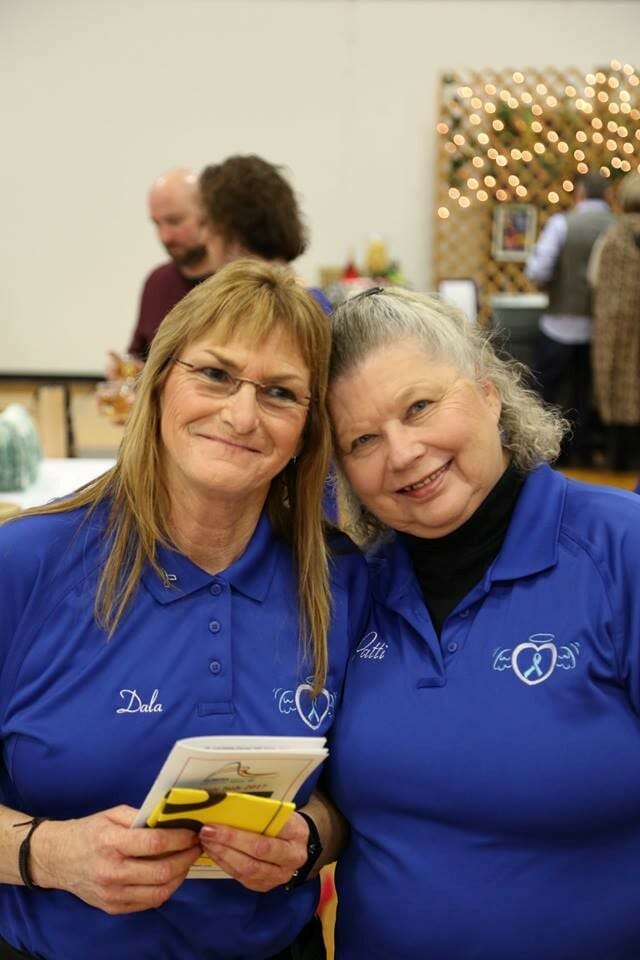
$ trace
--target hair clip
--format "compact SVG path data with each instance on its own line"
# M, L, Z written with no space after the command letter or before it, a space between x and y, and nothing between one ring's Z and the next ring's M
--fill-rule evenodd
M384 292L384 288L380 286L374 286L350 298L348 302L350 302L354 300L361 299L377 294Z
M358 300L361 300L367 297L384 292L384 288L380 286L375 286L367 289L344 300L335 307L334 311L348 304L351 304Z

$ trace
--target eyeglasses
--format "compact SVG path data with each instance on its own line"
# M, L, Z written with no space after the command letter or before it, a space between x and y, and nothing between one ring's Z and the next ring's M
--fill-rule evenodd
M234 376L222 368L209 365L203 366L198 366L174 357L173 362L191 371L194 376L206 387L211 396L218 398L227 398L236 394L245 382L255 387L256 395L256 400L261 409L268 413L277 415L300 409L307 410L311 399L310 395L300 397L289 387L277 384L264 384L249 378Z

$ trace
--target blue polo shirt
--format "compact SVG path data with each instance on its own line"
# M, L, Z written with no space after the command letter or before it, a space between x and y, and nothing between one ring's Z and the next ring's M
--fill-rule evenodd
M84 511L21 519L0 529L0 734L2 741L0 801L25 813L63 819L84 816L123 802L139 807L176 738L223 734L309 736L329 733L341 695L347 652L361 634L368 594L365 562L345 539L336 543L332 566L333 610L328 677L324 689L313 702L306 684L312 667L301 657L298 630L297 579L289 547L274 536L264 515L243 555L225 571L213 577L176 552L160 550L158 559L167 576L161 579L148 568L129 609L111 639L95 623L92 609L104 548L104 509L87 519ZM51 960L111 960L115 957L162 960L214 960L269 957L285 947L314 913L318 894L318 883L307 884L288 894L281 887L267 894L255 894L234 881L186 881L161 909L111 917L65 892L0 885L0 934L15 947ZM317 779L318 772L304 785L296 801L304 804Z
M352 824L351 843L337 870L339 905L336 956L357 960L638 960L640 953L640 503L634 494L573 482L543 465L526 478L503 547L481 581L447 617L438 639L400 537L371 559L375 615L348 668L344 706L333 732L330 783L334 799Z

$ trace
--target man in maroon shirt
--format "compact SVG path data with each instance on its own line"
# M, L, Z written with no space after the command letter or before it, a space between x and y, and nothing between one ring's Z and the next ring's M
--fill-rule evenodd
M173 306L199 282L213 272L204 238L202 212L199 200L198 175L196 171L184 168L177 168L169 171L154 181L149 194L149 211L160 241L172 260L154 270L146 279L141 298L138 322L129 347L129 353L144 359L160 322Z
M150 217L155 226L158 238L172 259L153 270L145 280L140 301L138 320L128 348L128 353L143 362L146 357L153 337L164 316L198 283L213 272L204 238L203 214L200 206L197 171L186 168L175 168L158 177L151 186L148 199ZM121 359L113 353L109 362L109 375L116 377L122 376Z

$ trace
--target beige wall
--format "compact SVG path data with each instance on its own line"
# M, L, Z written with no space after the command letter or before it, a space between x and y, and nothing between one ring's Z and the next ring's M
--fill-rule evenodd
M255 152L290 168L312 231L312 248L299 263L300 272L313 280L320 265L343 261L351 249L360 256L370 235L381 234L418 288L430 284L433 133L438 72L448 67L576 65L586 70L615 58L633 62L640 30L640 3L614 0L262 0L5 0L0 9L0 107L3 118L3 212L0 249L3 276L0 285L0 370L100 371L106 348L125 346L133 323L141 278L163 256L146 218L145 197L149 179L169 165L185 162L200 166L234 152Z

